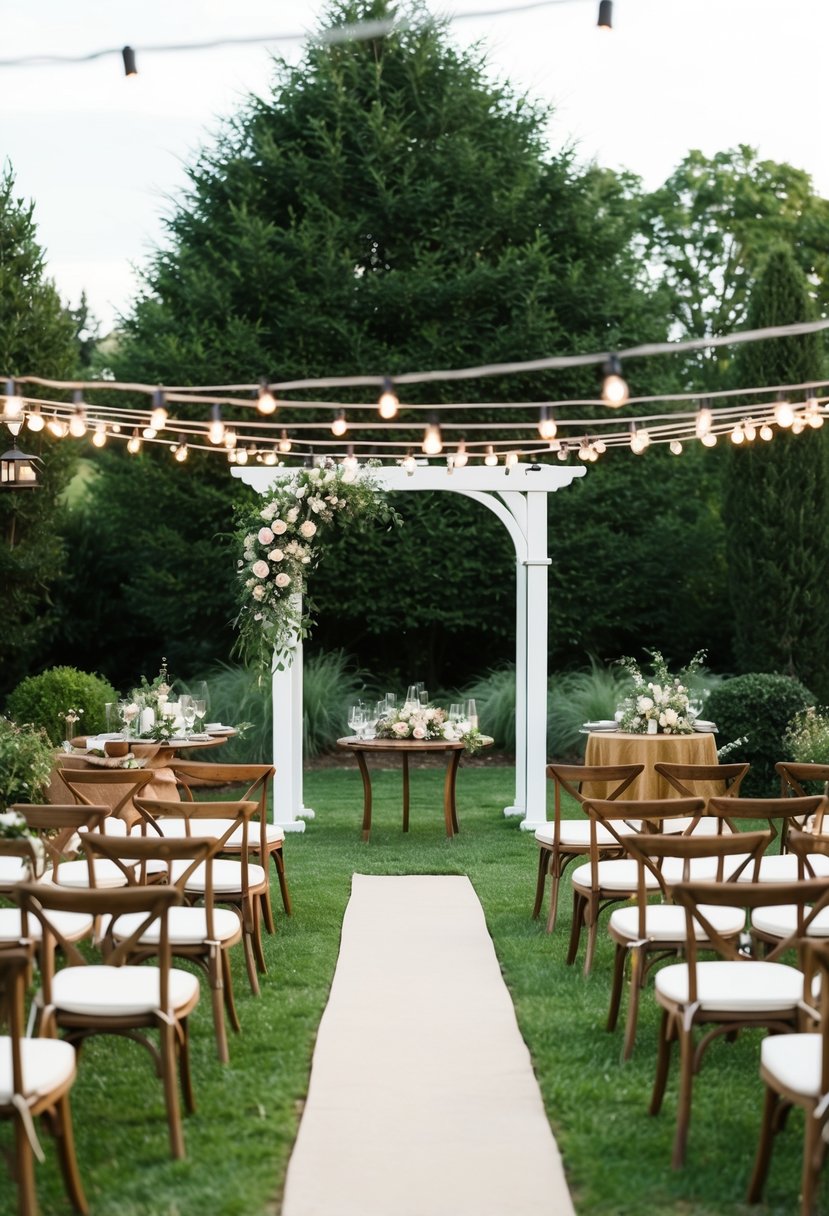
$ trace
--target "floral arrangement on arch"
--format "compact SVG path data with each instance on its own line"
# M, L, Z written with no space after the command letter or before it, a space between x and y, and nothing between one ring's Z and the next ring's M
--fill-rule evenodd
M628 656L619 661L620 665L633 679L633 691L621 705L622 715L618 725L621 731L633 733L686 734L693 732L694 715L690 710L689 682L703 669L706 652L700 649L678 674L671 674L661 651L648 652L653 660L653 677L647 681L636 661Z
M269 498L241 512L237 535L243 555L236 561L241 604L235 623L238 631L235 649L244 659L267 670L282 669L298 641L307 636L313 621L301 597L306 594L308 575L320 561L322 540L327 529L336 523L397 522L398 518L369 470L354 471L345 465L329 466L297 470L273 488Z
M468 720L450 721L444 709L437 707L419 705L411 709L404 708L391 710L376 723L376 737L389 739L442 740L449 742L463 742L466 751L473 755L484 746L485 738L477 727L473 727Z

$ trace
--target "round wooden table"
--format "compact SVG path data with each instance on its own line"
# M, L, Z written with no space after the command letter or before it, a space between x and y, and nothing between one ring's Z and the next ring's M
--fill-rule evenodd
M372 803L371 777L366 757L375 754L399 754L402 759L403 787L403 831L408 833L410 796L409 791L409 756L427 753L446 753L447 766L444 784L444 813L447 837L452 838L459 830L455 797L456 774L464 747L463 742L451 742L443 740L387 739L360 739L354 735L337 740L337 746L356 755L363 781L364 799L364 811L362 829L362 840L368 841L371 829Z
M677 797L677 791L653 769L656 763L677 763L701 765L712 765L718 762L715 739L712 733L695 732L688 734L639 734L595 731L589 733L585 754L585 764L590 766L642 764L645 769L620 796L625 800L647 800ZM721 791L713 784L710 793L714 795ZM595 792L593 796L602 797L601 793Z

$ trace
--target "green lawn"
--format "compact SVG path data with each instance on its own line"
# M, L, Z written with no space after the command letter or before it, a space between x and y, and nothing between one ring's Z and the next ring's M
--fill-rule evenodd
M289 835L285 850L296 915L266 942L269 969L260 999L251 998L239 959L234 974L243 1034L230 1040L231 1064L223 1069L215 1058L209 1003L203 999L193 1019L193 1060L198 1112L184 1122L189 1159L176 1163L169 1160L160 1088L145 1054L134 1043L101 1039L85 1047L73 1096L79 1163L93 1212L105 1216L274 1216L307 1084L315 1031L326 1000L338 951L340 927L353 873L468 873L482 903L566 1166L579 1214L716 1216L797 1212L802 1120L796 1112L776 1148L765 1208L750 1209L742 1203L758 1133L760 1090L757 1036L714 1045L704 1061L695 1099L687 1168L677 1173L669 1169L676 1077L674 1073L660 1118L647 1116L655 1053L656 1014L651 999L644 999L635 1058L624 1066L619 1063L620 1035L604 1031L612 951L602 936L591 978L563 963L569 927L569 891L564 887L557 932L550 938L530 919L537 846L500 808L512 801L512 769L480 767L460 770L458 785L460 837L447 842L442 819L442 771L426 770L412 773L412 828L407 837L400 830L399 773L376 774L373 841L360 843L362 796L357 769L313 772L306 779L306 802L318 812L304 835ZM48 1160L37 1172L42 1209L46 1214L68 1212L48 1139L44 1137ZM10 1216L15 1206L0 1177L0 1216Z

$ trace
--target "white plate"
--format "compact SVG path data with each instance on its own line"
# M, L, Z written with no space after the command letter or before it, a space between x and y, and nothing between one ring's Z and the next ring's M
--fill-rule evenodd
M206 727L207 734L211 736L218 736L233 733L235 728L231 726L217 726L213 727Z
M698 733L718 733L718 729L714 723L706 723L702 724L698 723L693 723L693 729Z
M597 721L589 721L584 723L584 729L591 731L613 731L617 730L617 724L615 720L599 720Z

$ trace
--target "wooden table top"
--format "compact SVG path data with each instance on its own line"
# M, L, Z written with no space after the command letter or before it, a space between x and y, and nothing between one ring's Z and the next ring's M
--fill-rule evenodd
M449 741L441 739L421 740L411 738L397 739L378 738L372 739L361 739L356 736L347 736L337 740L337 746L346 749L357 750L361 749L375 751L449 751L464 750L465 744L461 741Z

